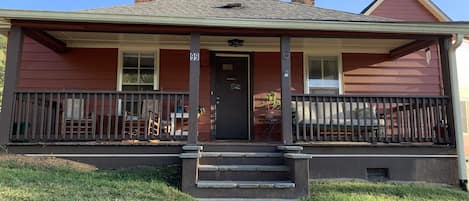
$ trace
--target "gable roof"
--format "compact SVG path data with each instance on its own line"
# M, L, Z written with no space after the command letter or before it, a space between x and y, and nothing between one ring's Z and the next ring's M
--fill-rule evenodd
M141 16L179 17L214 18L228 18L251 19L266 19L289 20L334 21L354 21L359 22L396 21L392 19L382 17L368 16L340 11L320 8L305 4L299 3L283 2L279 0L189 0L158 0L154 1L128 5L79 11L80 12L99 14L115 14ZM221 7L235 3L240 3L241 7L225 8Z
M448 22L452 21L450 17L443 12L435 3L430 0L416 0L436 18L441 22ZM361 13L361 14L369 16L370 15L385 1L383 0L374 0L371 4L366 7Z

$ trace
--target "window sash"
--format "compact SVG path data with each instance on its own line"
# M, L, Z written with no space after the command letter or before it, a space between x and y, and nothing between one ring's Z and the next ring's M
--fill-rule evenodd
M125 90L126 86L128 87L132 86L136 86L136 89L141 90L147 86L152 86L152 90L154 90L157 83L157 72L158 67L157 60L158 58L157 51L124 51L120 54L122 55L122 60L120 73L121 81L119 86L121 90ZM128 58L132 59L133 58L137 60L135 65L128 65L132 62L125 61L129 59ZM152 66L149 61L147 61L151 59L154 61ZM145 58L147 60L142 62ZM152 76L150 77L150 73Z
M309 56L308 59L308 68L307 66L308 71L306 76L307 80L306 84L307 84L308 93L314 93L311 91L326 91L334 92L338 94L340 90L340 79L339 58L335 56L322 57L314 56ZM313 73L313 65L320 65L319 70L316 66ZM319 73L320 70L321 75L313 75L314 72ZM331 66L336 68L328 71L327 68L331 68ZM332 73L335 75L327 75L327 71ZM327 92L327 96L331 94ZM329 65L332 63L333 65Z

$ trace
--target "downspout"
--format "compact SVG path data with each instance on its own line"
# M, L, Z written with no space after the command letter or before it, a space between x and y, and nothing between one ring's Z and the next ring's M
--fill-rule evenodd
M464 39L464 34L455 34L455 40L452 45L448 52L449 58L451 84L452 88L452 103L454 111L454 122L455 128L454 128L456 140L456 146L458 158L458 170L460 185L464 190L468 191L468 183L466 162L464 148L464 139L462 130L462 119L460 97L459 88L458 75L456 55L456 51L461 45Z

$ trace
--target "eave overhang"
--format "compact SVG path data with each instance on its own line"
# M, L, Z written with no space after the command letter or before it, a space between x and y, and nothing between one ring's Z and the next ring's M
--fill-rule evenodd
M328 31L363 32L390 33L418 34L427 35L451 35L457 33L469 35L469 22L400 22L365 22L343 21L323 21L301 20L251 19L225 18L203 18L175 17L145 16L106 14L94 14L79 12L38 11L22 10L4 10L0 9L0 28L8 29L12 20L48 21L55 22L75 22L98 23L149 25L191 26L202 27L242 28L265 29L307 30Z

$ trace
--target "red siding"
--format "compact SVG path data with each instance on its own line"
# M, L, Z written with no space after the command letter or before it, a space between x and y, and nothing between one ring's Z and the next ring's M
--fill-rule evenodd
M160 89L163 91L174 91L189 92L189 50L160 50ZM207 112L199 118L199 140L204 141L208 141L210 138L210 97L210 55L208 50L201 50L201 61L200 94L200 105L205 107Z
M382 54L343 54L344 90L345 94L367 94L411 95L441 95L440 68L438 53L437 49L433 46L432 51L433 58L428 65L426 59L425 52L421 51L404 57L398 60L392 61L388 61L388 55Z
M403 20L408 21L418 21L435 22L439 20L434 16L420 3L416 0L385 0L382 4L371 13L372 16L378 16L391 18Z
M54 89L58 90L67 89L96 90L116 90L117 60L118 49L103 49L81 48L72 48L66 53L60 54L53 51L31 39L26 37L24 42L22 63L20 70L19 89Z
M432 53L432 60L429 65L425 60L425 53L421 51L408 55L395 61L379 63L384 61L384 55L373 55L361 55L362 61L358 63L359 58L354 60L352 54L346 61L344 56L344 68L348 67L348 72L344 71L346 93L372 93L395 94L418 95L441 95L441 68L437 44L431 47ZM378 16L410 21L418 21L435 22L439 20L434 16L417 0L385 0L382 4L369 15ZM373 84L373 87L367 86L367 84ZM361 65L362 69L355 69Z
M254 117L255 125L254 133L256 141L262 141L267 139L266 130L263 123L260 121L265 113L264 107L262 105L267 94L272 91L280 93L280 53L270 52L254 52L253 79ZM295 52L292 55L292 71L291 75L292 79L292 93L301 94L303 93L303 54ZM280 140L280 124L274 129L273 138L271 139Z

